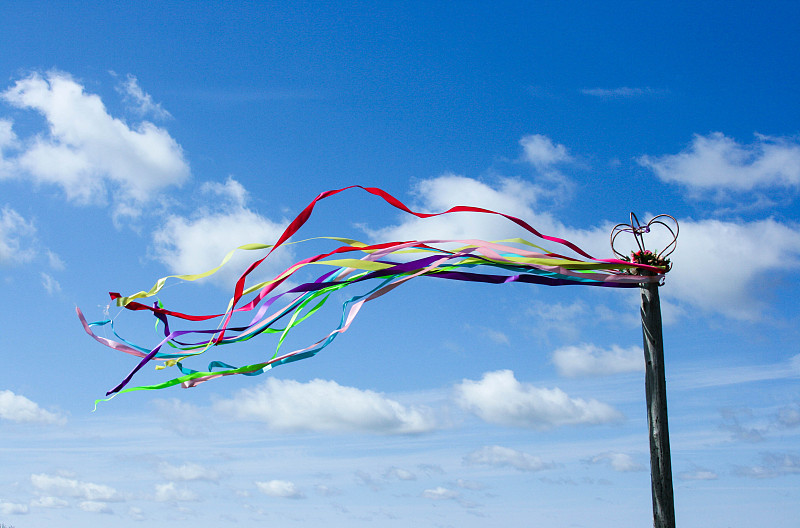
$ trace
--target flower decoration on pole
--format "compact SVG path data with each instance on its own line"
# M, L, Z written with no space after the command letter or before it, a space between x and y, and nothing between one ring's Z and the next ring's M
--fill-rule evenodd
M672 264L669 258L676 248L679 231L678 221L670 215L662 214L655 216L645 224L641 224L635 213L630 212L630 224L620 223L613 227L611 235L611 244L612 250L621 260L664 268L667 272L671 269ZM651 233L655 226L661 226L669 232L671 239L665 247L659 251L653 251L646 248L643 235ZM632 233L639 249L627 255L622 253L616 249L615 244L620 233Z

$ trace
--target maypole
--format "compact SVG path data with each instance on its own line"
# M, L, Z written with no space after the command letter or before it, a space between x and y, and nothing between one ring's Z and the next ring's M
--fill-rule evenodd
M651 479L651 487L654 521L654 528L675 528L675 517L668 421L661 311L658 282L640 283L641 303L641 318L645 367L645 386L650 449ZM631 223L615 225L611 238L612 250L619 255L635 262L670 268L669 256L675 248L678 234L678 225L676 220L668 215L659 215L643 226L639 222L635 214L631 213ZM644 248L643 234L649 233L652 225L660 225L666 227L672 235L672 241L660 252L652 252ZM632 233L640 250L631 253L631 257L622 256L613 248L617 235L622 232ZM674 230L664 221L670 218L675 227Z

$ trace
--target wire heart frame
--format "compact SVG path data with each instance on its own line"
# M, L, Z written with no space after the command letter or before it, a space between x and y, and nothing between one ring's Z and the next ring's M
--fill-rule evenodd
M643 225L635 214L631 211L629 224L619 223L612 230L610 241L612 250L620 259L640 263L666 267L666 271L671 270L672 264L667 257L673 253L677 246L677 239L679 232L679 226L677 220L670 215L662 214L653 217L650 221ZM646 249L643 235L651 232L651 227L659 225L667 229L672 236L672 240L662 250L654 252ZM633 252L629 255L624 255L615 249L615 243L620 233L632 233L640 251Z

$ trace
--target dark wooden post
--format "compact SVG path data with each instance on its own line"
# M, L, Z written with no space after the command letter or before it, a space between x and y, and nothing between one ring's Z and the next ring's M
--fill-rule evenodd
M658 283L640 283L641 299L641 316L643 335L644 355L646 364L645 381L648 423L649 427L651 464L651 484L654 520L654 528L675 528L675 518L667 410L666 387L663 346L661 314Z

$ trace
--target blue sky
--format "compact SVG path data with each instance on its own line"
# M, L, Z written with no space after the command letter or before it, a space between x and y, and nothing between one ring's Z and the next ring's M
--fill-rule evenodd
M681 232L672 270L661 288L677 522L683 527L794 526L799 512L800 359L796 275L800 266L800 106L797 102L800 8L789 2L674 3L669 5L493 2L299 4L179 3L156 7L9 2L0 18L0 292L2 300L0 395L0 522L20 528L114 525L328 526L643 526L651 522L648 446L637 292L523 285L485 286L419 279L364 307L351 328L318 356L256 377L229 377L196 387L124 394L90 412L94 403L133 367L131 358L102 347L83 333L73 309L80 307L91 321L113 316L122 334L145 344L158 342L150 318L109 306L107 291L138 292L166 274L204 272L240 243L273 243L287 223L321 191L356 184L381 187L422 212L469 204L501 210L607 259L610 228L634 211L643 219L665 212L679 219ZM411 238L507 238L521 234L506 222L463 215L428 221L413 220L367 194L351 191L321 202L301 237L340 235L370 242ZM159 295L171 306L200 314L224 309L235 279L252 255L244 255L203 283L172 283ZM283 346L300 348L320 339L339 321L336 307L304 323ZM236 362L272 355L276 340L266 335L221 353ZM315 243L275 253L262 276L331 246ZM146 368L138 383L164 381L167 373Z

